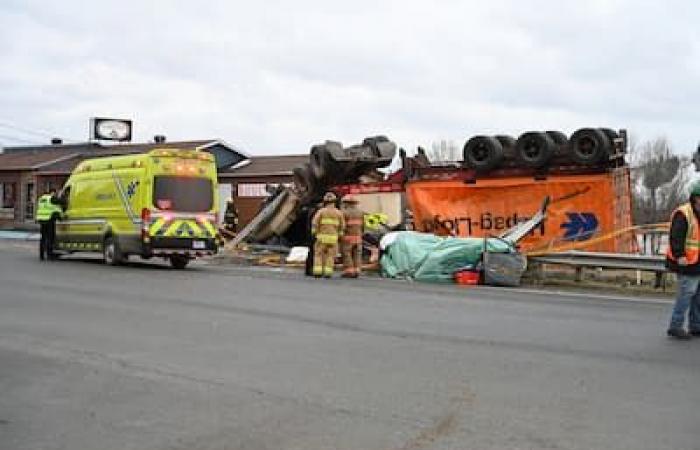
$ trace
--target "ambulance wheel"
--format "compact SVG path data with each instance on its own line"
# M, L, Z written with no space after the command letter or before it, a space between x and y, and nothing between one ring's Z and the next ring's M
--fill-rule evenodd
M114 238L110 236L105 239L103 247L103 256L105 264L115 266L119 265L123 262L123 257Z
M170 262L171 266L175 269L181 270L185 268L189 262L189 258L182 256L176 255L172 255L174 256L170 256Z

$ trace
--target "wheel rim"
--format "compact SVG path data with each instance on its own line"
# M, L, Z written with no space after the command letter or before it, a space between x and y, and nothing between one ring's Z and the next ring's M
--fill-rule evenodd
M472 153L473 155L475 160L479 162L484 162L488 157L488 149L483 145L479 145L474 148L474 149Z
M531 141L529 142L528 142L524 149L523 153L526 158L527 159L532 160L536 159L539 155L540 151L539 147L536 142L532 141Z
M113 262L114 258L114 247L113 243L108 243L110 244L106 245L104 255L105 261L109 263Z
M596 146L595 142L592 139L586 138L581 140L580 144L578 147L578 152L583 156L587 157L591 157L594 153Z

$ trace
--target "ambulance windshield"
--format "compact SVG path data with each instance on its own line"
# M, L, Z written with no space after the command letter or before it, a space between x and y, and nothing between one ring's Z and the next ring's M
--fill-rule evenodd
M211 180L206 178L183 177L177 176L156 176L154 180L153 199L153 203L155 207L162 210L181 212L202 212L211 210L213 203L213 188Z

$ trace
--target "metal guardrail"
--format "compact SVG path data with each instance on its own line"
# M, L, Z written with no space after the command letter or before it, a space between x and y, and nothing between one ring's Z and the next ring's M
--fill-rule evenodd
M544 264L559 264L572 266L576 268L576 280L581 282L583 268L594 268L613 269L632 270L654 272L656 276L655 281L655 288L665 288L665 283L664 276L668 271L665 265L665 256L606 253L595 252L569 251L553 254L529 257L528 261Z
M665 256L647 255L624 254L593 252L570 251L552 254L530 257L529 259L536 262L554 264L559 264L584 267L597 267L615 269L625 269L658 272L666 272L665 261Z

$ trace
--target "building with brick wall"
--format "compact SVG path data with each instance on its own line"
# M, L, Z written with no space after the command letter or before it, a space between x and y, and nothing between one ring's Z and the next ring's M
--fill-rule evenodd
M60 189L72 171L82 160L96 157L122 155L147 152L156 148L172 148L207 151L213 154L219 171L224 171L242 163L250 158L248 154L220 140L214 139L157 143L145 143L106 145L96 142L36 146L6 147L0 155L0 229L33 229L37 226L34 220L34 210L38 197L50 188Z

